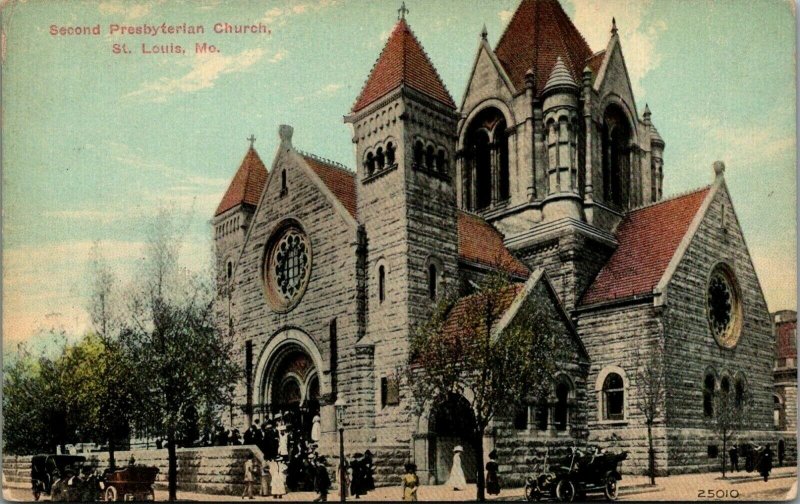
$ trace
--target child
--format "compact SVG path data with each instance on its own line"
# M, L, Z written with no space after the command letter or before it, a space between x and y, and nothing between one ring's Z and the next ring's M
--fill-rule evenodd
M418 501L417 491L419 486L419 480L416 474L416 466L412 463L407 463L405 466L405 473L402 479L403 491L403 501Z

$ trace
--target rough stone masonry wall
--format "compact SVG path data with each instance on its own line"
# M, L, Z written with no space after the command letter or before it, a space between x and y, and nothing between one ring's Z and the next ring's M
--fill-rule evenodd
M252 453L260 460L260 452L256 447L246 446L225 446L184 449L177 449L177 488L180 496L180 492L198 492L239 496L243 490L244 464L248 454ZM155 483L156 489L166 489L168 474L168 453L166 449L159 450L115 451L115 460L118 468L124 467L132 454L137 465L154 466L160 468ZM3 476L9 482L30 484L30 456L7 456L3 456ZM83 454L90 462L96 462L99 472L108 466L108 452L92 452Z
M753 400L751 428L736 438L743 441L752 438L767 440L771 435L774 447L778 436L772 432L774 340L770 316L738 223L732 210L730 198L723 184L719 189L667 288L667 303L665 315L665 327L669 373L676 378L667 397L669 424L670 472L694 470L698 467L714 467L720 460L708 459L708 445L718 445L721 452L721 441L712 437L703 409L703 383L706 370L711 369L717 374L717 385L723 375L729 376L732 388L738 375L744 376ZM721 260L733 269L740 288L743 308L743 321L740 340L734 349L720 347L710 332L706 311L707 282L712 268Z
M651 351L660 341L661 332L657 312L650 302L645 302L605 308L581 313L578 318L578 331L590 355L591 363L587 389L588 389L590 443L595 443L601 446L629 451L629 457L625 464L625 469L636 474L645 473L648 463L648 439L644 417L638 406L640 401L637 379L637 369L646 363ZM611 366L617 366L623 370L626 383L624 420L612 421L603 419L601 408L600 393L597 389L602 387L600 373ZM657 418L653 430L653 435L657 473L664 474L668 469L666 439L663 418Z
M280 330L294 328L301 330L313 340L322 358L322 369L318 369L322 394L330 393L330 323L336 318L338 349L338 388L348 399L348 425L354 430L370 427L372 395L358 394L359 382L353 368L357 358L355 349L357 330L356 297L357 293L356 270L357 235L355 226L346 220L312 180L310 172L296 154L282 144L273 174L286 170L288 193L281 197L278 179L268 182L262 205L252 221L250 235L236 274L236 289L234 293L235 327L242 354L246 339L253 342L253 368L256 373L259 358L272 337ZM261 270L265 246L275 226L288 218L298 221L311 242L312 266L308 287L297 307L282 315L272 310L265 299ZM336 435L332 414L323 414L323 431L332 443ZM237 389L237 403L245 404L244 382ZM254 390L257 394L262 384L253 383ZM238 426L245 426L243 419Z

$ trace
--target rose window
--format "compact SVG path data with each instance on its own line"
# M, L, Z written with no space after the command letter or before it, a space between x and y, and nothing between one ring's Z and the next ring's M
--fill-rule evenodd
M732 273L726 268L721 266L716 268L709 279L707 295L707 311L709 326L712 334L720 345L727 348L732 348L737 344L740 330L741 308L735 283Z
M304 233L298 229L292 227L279 232L277 237L270 241L265 268L268 301L277 311L288 311L298 302L304 292L308 282L311 267L310 244Z

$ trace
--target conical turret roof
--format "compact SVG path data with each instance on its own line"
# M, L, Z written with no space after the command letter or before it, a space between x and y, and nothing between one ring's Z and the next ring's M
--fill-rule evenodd
M434 99L452 108L457 107L433 65L419 42L403 18L397 22L384 48L374 66L361 92L352 109L353 113L360 111L384 96L401 85L405 85Z
M239 205L245 204L255 206L257 206L266 182L267 176L267 170L255 149L251 146L248 150L221 201L214 215L215 217Z
M525 73L532 70L538 96L544 90L543 85L551 74L558 58L562 58L564 64L574 82L580 82L583 69L590 63L593 53L583 37L574 25L557 0L522 0L496 47L495 53L517 89L523 89L525 85Z
M560 56L559 56L547 82L544 87L543 93L558 89L568 89L575 90L580 88L573 78Z

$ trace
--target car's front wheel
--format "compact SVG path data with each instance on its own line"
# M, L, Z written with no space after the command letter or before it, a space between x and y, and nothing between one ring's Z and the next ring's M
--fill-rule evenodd
M558 482L555 491L557 500L561 502L572 502L575 498L576 494L576 490L574 484L568 479L563 479Z
M617 478L612 474L608 474L607 478L604 491L606 499L610 501L615 501L618 497L618 487Z
M110 502L115 502L117 499L117 491L115 487L111 486L109 486L105 491L105 501Z

